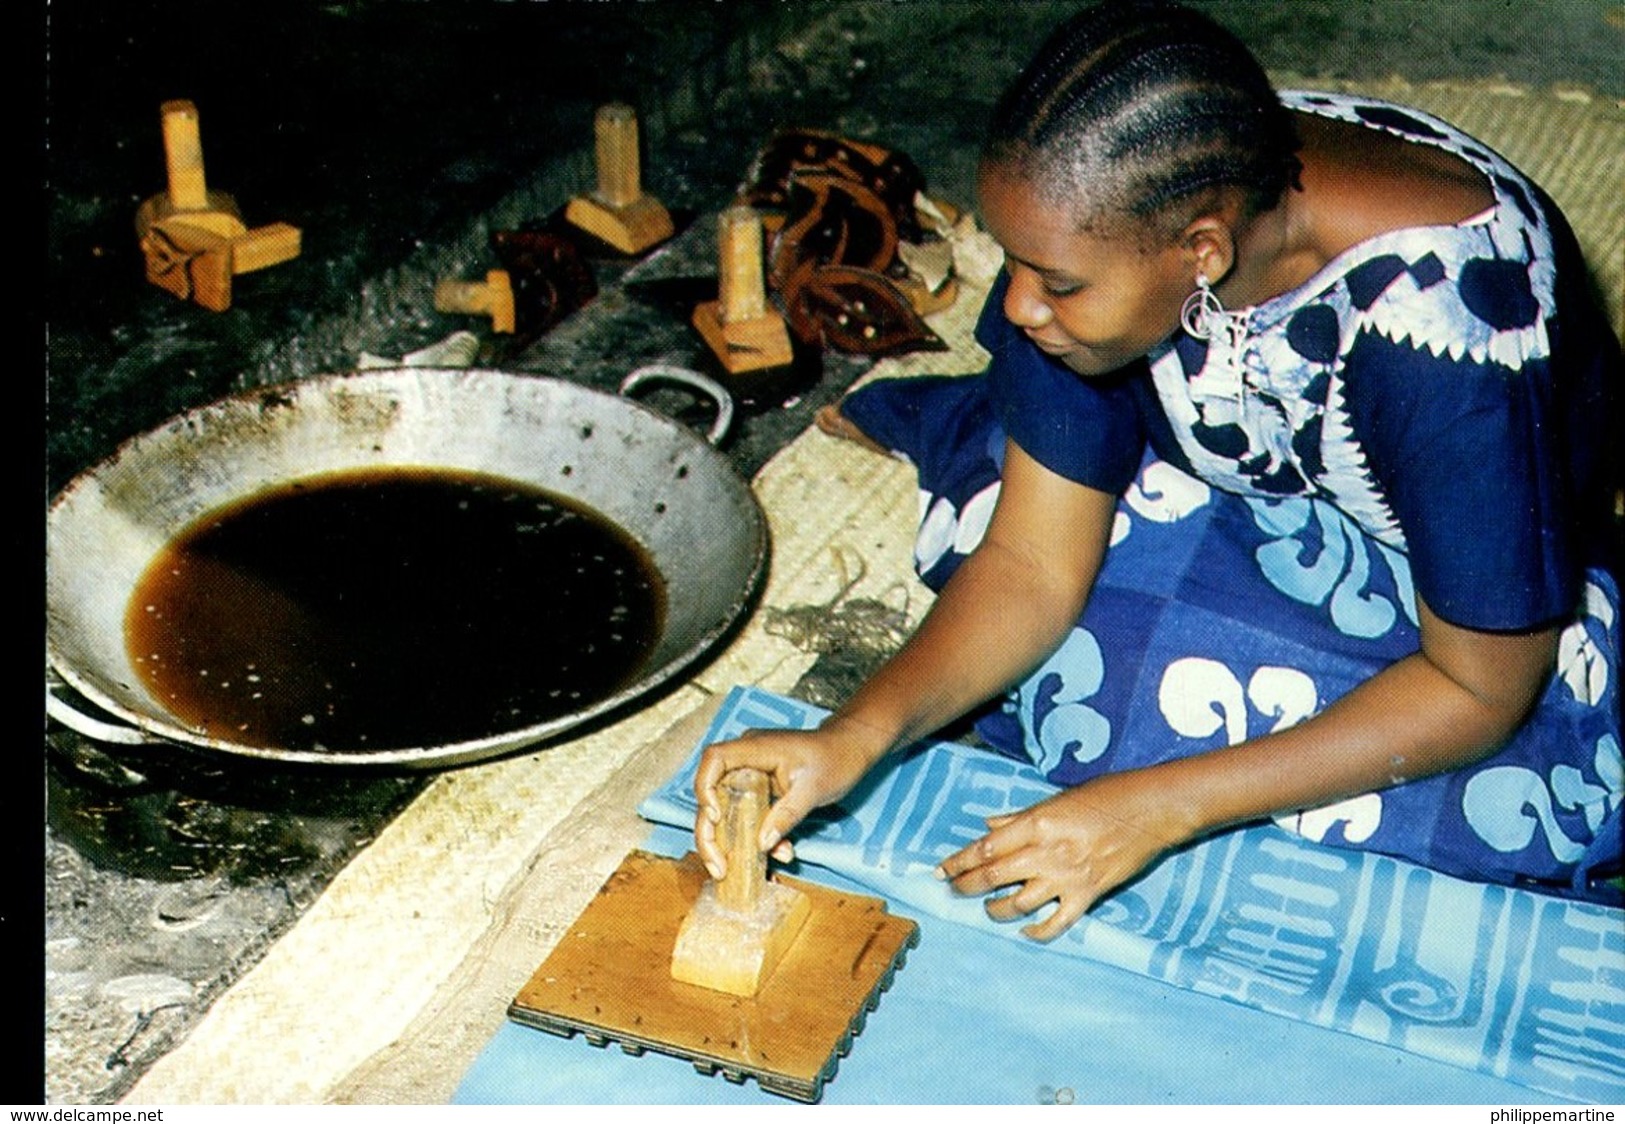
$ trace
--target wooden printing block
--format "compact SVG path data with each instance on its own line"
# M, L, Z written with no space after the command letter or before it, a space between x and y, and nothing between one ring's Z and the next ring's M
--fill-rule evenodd
M794 354L783 317L767 303L763 267L763 229L760 217L750 206L738 205L725 210L719 220L719 299L697 305L690 320L722 366L732 375L787 366L793 362Z
M672 236L675 227L668 211L659 201L642 191L637 118L631 106L612 102L599 108L595 116L595 145L597 188L591 195L573 197L566 207L565 220L623 253L635 256Z
M756 769L738 769L726 774L718 785L723 808L717 836L728 863L722 880L706 884L680 928L673 952L671 972L675 979L735 995L754 996L799 934L809 912L807 896L792 887L767 880L766 857L754 843L769 802L769 783L766 774Z
M513 285L508 271L498 269L488 271L484 281L467 281L455 279L443 279L436 283L432 304L438 312L489 315L493 332L510 334L516 330L517 319Z
M635 850L623 861L509 1006L511 1020L567 1038L579 1033L598 1047L613 1041L634 1056L650 1050L690 1061L699 1072L739 1083L752 1076L765 1091L807 1102L816 1102L919 935L915 922L889 914L883 901L784 877L766 883L755 864L730 862L724 879L738 877L740 885L727 890L710 880L695 853L676 860ZM755 879L774 889L758 896L767 909L756 932L742 934L714 925L702 901L708 889L720 901L747 890ZM721 943L742 937L745 955L736 946L679 948L706 935ZM706 986L683 979L697 969ZM724 844L742 838L738 832L724 831Z
M197 109L190 101L175 100L162 103L161 114L168 179L167 191L144 201L137 210L136 229L146 264L146 279L183 299L189 299L214 312L230 308L233 276L266 268L297 257L301 251L301 230L287 223L277 222L249 229L242 220L235 201L229 194L208 189L203 165Z
M615 1042L633 1056L652 1051L690 1061L701 1074L719 1074L736 1083L753 1076L763 1090L804 1102L816 1102L917 939L916 923L888 913L883 901L781 876L776 880L807 895L808 915L800 932L754 997L738 996L673 979L670 966L678 931L707 881L706 869L692 852L679 860L635 850L630 853L512 1001L507 1015L515 1022L565 1037L581 1034L596 1047Z
M230 307L232 270L231 239L206 228L193 226L173 216L154 223L140 237L148 281L184 300L191 300L210 311L224 311Z

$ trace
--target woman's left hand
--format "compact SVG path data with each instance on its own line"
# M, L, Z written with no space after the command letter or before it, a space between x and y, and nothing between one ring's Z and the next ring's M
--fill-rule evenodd
M1109 774L1051 797L1022 812L987 819L988 834L945 859L938 869L961 894L984 894L1010 886L1012 890L988 899L985 910L994 920L1005 921L1030 915L1052 902L1059 903L1053 915L1022 930L1029 938L1047 942L1066 930L1106 894L1136 876L1166 850L1183 841L1159 811L1157 794L1140 773Z

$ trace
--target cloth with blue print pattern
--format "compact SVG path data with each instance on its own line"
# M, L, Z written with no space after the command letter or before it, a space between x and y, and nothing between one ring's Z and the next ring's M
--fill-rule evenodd
M797 859L836 873L886 897L900 912L955 923L1011 940L1047 959L1048 998L1087 1006L1066 958L1101 963L1208 996L1385 1044L1566 1098L1617 1104L1625 1089L1625 915L1617 908L1459 880L1384 856L1322 847L1266 823L1174 851L1128 885L1116 890L1053 942L1038 947L1021 937L1019 924L992 922L978 897L958 895L931 873L938 863L985 832L985 819L1030 807L1056 791L1034 766L952 743L916 747L871 773L837 805L814 812L793 834ZM699 748L756 729L815 729L825 711L760 689L734 689L723 702ZM640 806L642 815L657 822L692 831L699 751ZM995 1048L1010 1037L1012 1024L1048 1008L1024 998L1018 1015L989 1011L985 1040ZM998 978L1008 965L991 952L984 974ZM1166 1063L1167 1042L1152 1053ZM1048 1030L1042 1011L1035 1029Z
M1283 819L1282 825L1319 841L1398 856L1459 876L1617 902L1624 783L1619 713L1619 586L1607 552L1613 473L1610 433L1619 347L1585 289L1584 266L1559 212L1514 167L1446 123L1412 110L1347 96L1283 94L1287 104L1446 148L1482 171L1496 193L1494 212L1465 224L1394 231L1351 248L1300 288L1252 309L1241 348L1212 347L1181 333L1120 374L1084 380L1042 353L1002 316L1002 281L990 296L977 333L992 358L984 377L880 380L848 396L842 410L866 434L914 462L923 492L915 567L937 589L981 539L997 495L1005 435L1055 473L1121 496L1108 558L1082 620L1047 663L977 724L989 743L1062 785L1222 746L1303 720L1419 645L1416 598L1454 624L1491 631L1560 625L1559 667L1531 716L1502 749L1480 764Z

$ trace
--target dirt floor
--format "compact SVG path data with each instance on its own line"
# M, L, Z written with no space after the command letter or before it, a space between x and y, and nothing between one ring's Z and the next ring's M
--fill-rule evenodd
M427 4L400 0L295 0L226 15L201 0L55 0L44 9L47 238L44 491L49 496L132 434L229 391L347 367L363 352L396 357L469 324L426 309L435 279L485 270L489 232L543 219L590 177L589 115L604 99L630 99L644 115L648 189L687 216L707 216L730 196L758 143L780 124L814 125L909 152L939 195L968 206L980 123L993 99L1048 29L1075 4L994 0L686 3L681 0ZM38 876L25 869L15 900L42 925L13 944L40 948L43 1085L26 1077L8 1100L103 1104L121 1097L303 913L333 877L422 787L421 777L244 773L187 756L110 750L51 726L39 775L47 821L18 824L22 855L45 843ZM1597 0L1279 0L1204 0L1277 74L1316 78L1492 81L1625 100L1625 5ZM211 315L144 283L131 221L139 203L164 185L157 106L176 96L198 103L211 184L234 194L251 224L289 220L306 231L300 258L242 280L232 311ZM637 362L693 360L686 326L619 287L628 263L605 263L606 290L588 316L521 349L485 333L485 360L607 386ZM731 448L737 468L750 475L863 366L835 361L798 411L755 418ZM713 251L703 222L678 254L646 281L691 280Z

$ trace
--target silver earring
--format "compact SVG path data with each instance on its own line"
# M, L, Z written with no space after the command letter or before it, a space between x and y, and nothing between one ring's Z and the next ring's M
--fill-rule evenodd
M1227 322L1229 315L1214 291L1205 273L1198 273L1196 280L1197 288L1184 301L1181 312L1181 323L1185 331L1195 339L1208 340Z
M1186 298L1181 310L1181 325L1189 335L1208 343L1208 356L1202 377L1213 386L1233 386L1235 400L1242 413L1246 412L1247 373L1244 356L1250 328L1251 309L1234 312L1225 309L1204 272L1197 275L1197 289Z

